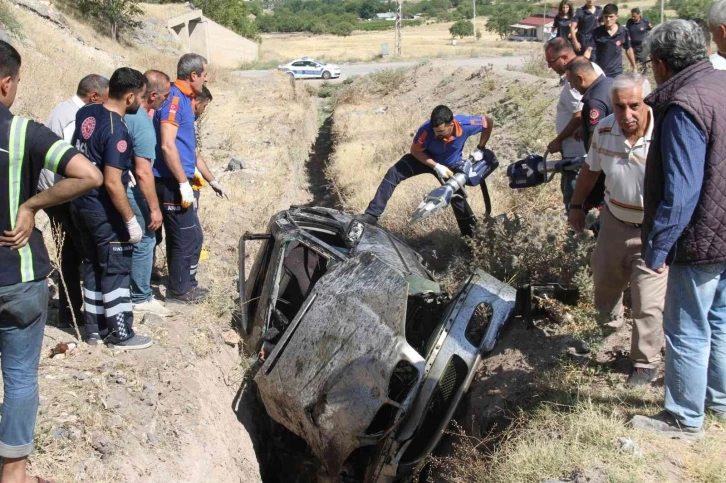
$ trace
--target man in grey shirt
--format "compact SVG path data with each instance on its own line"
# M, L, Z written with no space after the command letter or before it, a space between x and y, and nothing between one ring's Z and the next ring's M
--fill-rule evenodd
M62 282L59 288L59 302L58 323L59 327L70 326L74 315L77 322L83 322L80 310L84 302L81 293L79 271L83 258L80 252L80 244L75 241L79 239L70 215L69 202L45 210L51 222L52 234L57 244L62 238L61 262L60 273L68 289L67 294ZM45 125L58 136L69 143L75 129L76 112L87 103L103 102L108 97L108 79L99 75L92 74L83 78L78 85L76 95L56 106L45 121ZM38 182L38 192L43 191L52 187L61 177L53 172L43 169Z

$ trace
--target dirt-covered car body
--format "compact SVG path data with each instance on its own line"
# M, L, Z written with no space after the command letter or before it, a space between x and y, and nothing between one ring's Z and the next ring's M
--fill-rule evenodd
M263 242L248 278L241 273L242 326L248 348L265 353L265 361L255 378L265 409L273 419L305 440L321 464L318 481L392 481L416 467L437 444L463 394L467 391L480 357L494 347L498 332L513 311L516 290L479 271L452 297L445 293L422 264L420 256L400 240L382 228L357 222L349 215L327 208L293 208L273 216L266 234L244 236L240 244L241 270L244 262L245 240L257 239Z

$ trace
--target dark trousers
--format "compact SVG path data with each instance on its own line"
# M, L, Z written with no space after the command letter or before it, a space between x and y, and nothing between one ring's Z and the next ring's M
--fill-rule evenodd
M167 178L156 178L157 195L162 209L167 255L169 277L167 290L171 295L180 296L199 286L196 277L203 240L202 231L194 205L187 208L181 207L181 196L178 183L175 179Z
M59 308L58 321L61 326L70 325L72 321L71 310L79 324L83 324L81 308L83 304L81 289L81 268L83 257L81 250L80 234L71 217L70 203L59 205L45 209L53 228L51 232L55 242L61 242L55 237L59 236L63 238L63 243L61 254L60 273L67 287L67 292L62 282L59 287Z
M583 35L578 32L577 39L581 46L581 50L575 52L578 56L582 56L589 47L593 47L590 60L596 63L597 61L597 55L594 41L591 34Z
M640 73L644 75L648 72L648 64L646 63L648 60L648 56L643 42L640 43L632 42L632 46L637 63L640 64Z
M82 247L86 263L83 288L86 327L86 334L99 333L107 342L118 343L130 339L133 335L133 315L130 294L130 274L132 263L133 244L129 243L127 229L120 215L115 211L94 211L71 205L73 219L81 234Z
M400 182L415 176L426 174L436 175L434 170L420 162L412 154L406 154L388 170L377 190L365 213L378 218L382 215L390 198ZM476 222L474 215L465 198L456 194L451 203L462 236L471 236Z

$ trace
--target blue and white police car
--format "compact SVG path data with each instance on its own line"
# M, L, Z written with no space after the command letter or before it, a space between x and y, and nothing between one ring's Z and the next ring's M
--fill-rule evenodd
M340 68L338 65L330 64L314 59L306 57L294 60L286 64L278 66L278 70L290 74L296 79L320 78L325 79L338 78L340 75Z

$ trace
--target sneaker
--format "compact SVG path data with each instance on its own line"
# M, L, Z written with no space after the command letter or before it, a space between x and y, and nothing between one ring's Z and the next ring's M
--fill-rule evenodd
M90 345L95 346L103 344L103 341L99 334L94 332L87 335L87 337L86 342Z
M166 299L167 302L180 303L197 303L203 300L207 297L208 293L207 289L197 287L197 288L192 289L185 294L181 295L175 295L168 292Z
M354 220L355 219L361 222L373 225L377 225L378 221L378 218L372 215L365 213L363 214L354 216Z
M648 368L636 367L628 379L626 383L629 386L635 387L638 386L644 386L649 384L653 382L657 377L657 370L653 368Z
M136 334L131 338L125 341L117 343L109 343L109 348L117 350L137 350L144 349L149 347L154 343L150 337Z
M133 304L133 312L152 313L163 317L167 317L171 315L171 311L164 306L160 301L152 297L148 301L141 303Z
M629 423L633 428L643 429L655 432L674 439L680 439L688 441L698 441L704 439L704 431L702 427L692 427L683 425L679 422L667 411L663 411L655 416L645 416L637 415L633 417Z

